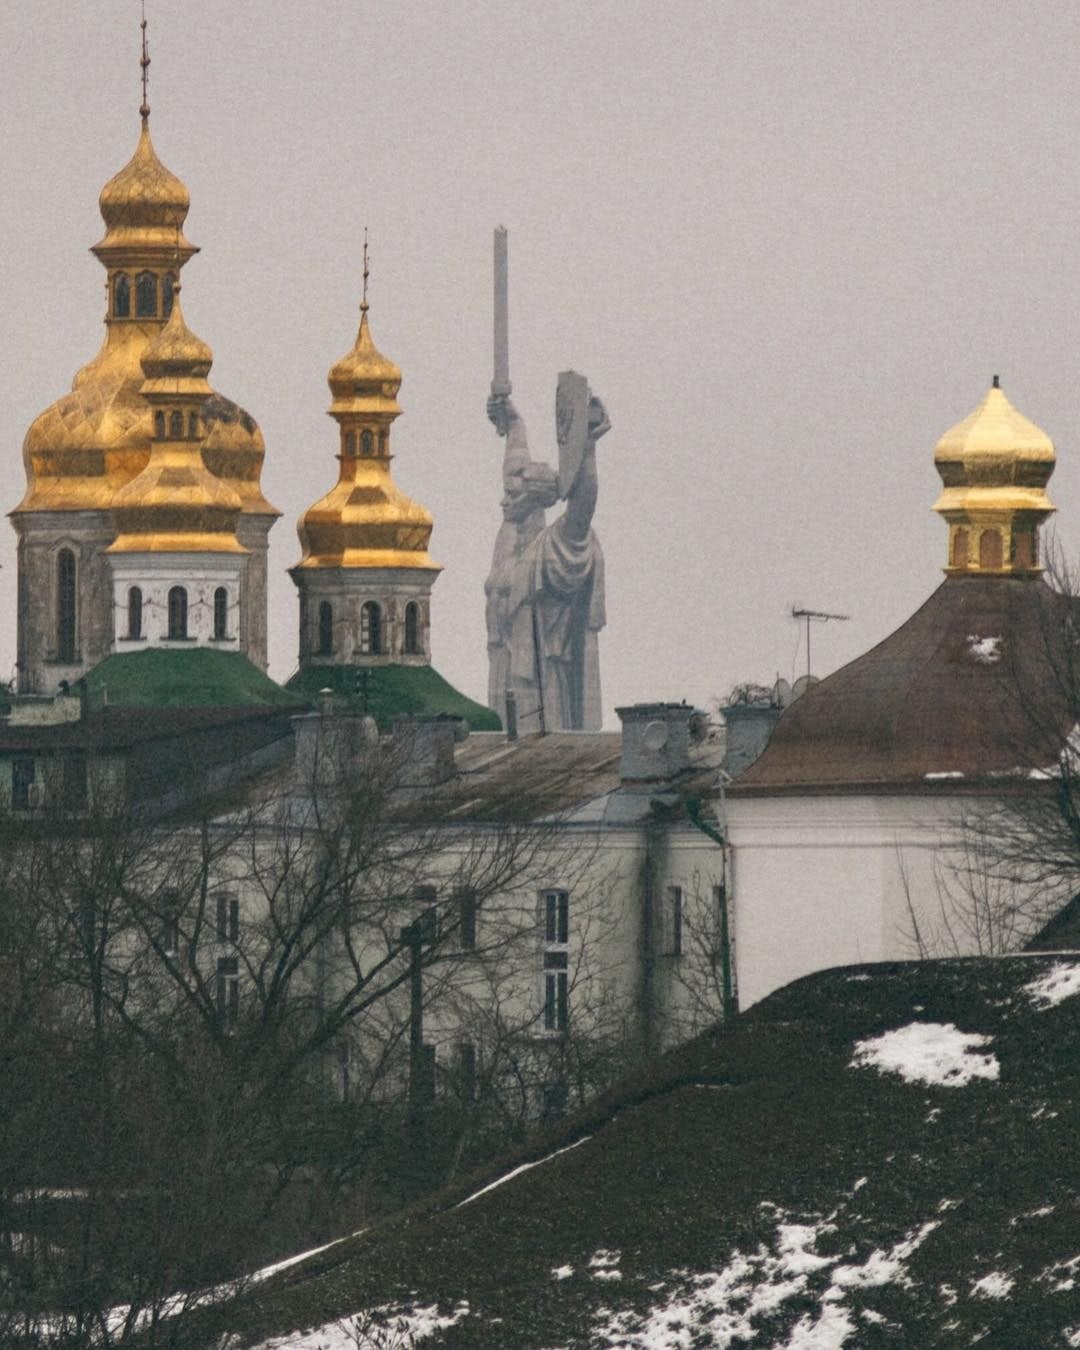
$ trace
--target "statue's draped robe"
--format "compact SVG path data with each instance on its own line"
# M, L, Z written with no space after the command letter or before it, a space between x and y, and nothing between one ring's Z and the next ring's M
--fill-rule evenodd
M510 687L515 693L519 731L524 735L541 729L539 711L542 695L545 729L600 729L602 717L597 635L605 623L603 557L598 539L591 530L580 543L565 537L563 517L546 527L539 511L520 525L504 522L497 537L491 574L486 585L489 646L489 705L505 719L505 693Z

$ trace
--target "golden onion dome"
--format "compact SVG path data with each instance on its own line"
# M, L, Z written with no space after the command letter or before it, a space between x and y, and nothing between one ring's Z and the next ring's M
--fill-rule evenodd
M105 340L97 356L77 373L71 390L38 416L28 430L22 447L28 487L15 513L40 510L109 510L117 490L143 470L148 460L154 421L144 395L143 357L169 326L162 314L169 307L162 298L162 313L147 316L107 313ZM93 250L113 276L117 269L131 275L144 268L159 279L173 276L196 250L180 232L190 204L187 187L156 158L145 114L138 145L130 162L104 186L100 201L107 235ZM249 414L208 388L201 415L206 434L203 447L206 466L236 491L247 514L270 516L281 514L263 497L259 481L266 448L258 428ZM193 355L183 344L199 342L199 363L211 361L210 350L189 334L181 339L175 328L168 344L180 342L180 349L170 357L168 345L158 348L165 380L174 357L182 363Z
M342 478L328 494L308 509L297 524L302 550L301 568L335 567L358 568L417 568L427 570L442 570L426 551L434 522L429 512L402 492L391 479L386 460L342 460Z
M1055 449L1048 435L1013 406L996 381L976 409L944 434L935 448L934 460L945 489L934 509L941 510L965 502L989 501L988 492L999 506L1013 501L1017 510L1027 507L1052 509L1044 489L1055 467Z
M948 572L1032 573L1038 571L1038 525L1056 509L1044 489L1055 468L1055 450L1050 437L1009 403L995 375L993 385L975 410L945 433L935 448L934 460L944 488L934 507L950 524Z
M188 328L183 315L179 295L180 288L177 284L170 316L158 335L148 346L141 360L141 364L145 377L141 392L145 395L176 392L210 394L210 386L205 382L213 361L211 348Z
M330 368L328 381L333 397L331 415L364 413L396 417L402 411L395 400L403 378L400 368L377 350L371 336L367 314L367 302L361 305L361 321L356 340L351 350Z
M401 369L377 350L371 337L366 299L361 307L361 325L353 349L330 369L329 382L334 398L329 412L342 427L339 481L330 492L306 511L297 525L303 555L298 567L397 568L442 569L426 552L433 525L431 514L398 488L390 473L389 426L401 412L395 398L401 383Z
M196 251L180 232L190 207L190 196L184 183L163 165L155 152L150 136L148 119L144 117L136 151L129 162L107 182L100 195L99 204L107 233L93 251L100 257L131 249L165 248L186 258Z
M213 476L202 463L197 447L188 448L172 444L155 447L144 470L117 492L112 506L118 534L106 552L195 552L246 553L235 534L241 507L240 499L230 486Z

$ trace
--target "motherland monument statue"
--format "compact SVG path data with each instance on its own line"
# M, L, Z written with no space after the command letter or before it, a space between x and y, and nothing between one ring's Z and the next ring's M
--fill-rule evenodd
M491 569L485 585L489 665L489 706L498 713L508 731L527 733L568 729L599 730L602 717L597 633L605 625L603 555L591 525L597 498L596 442L611 428L604 406L590 391L586 378L570 370L559 374L556 398L556 427L559 455L558 472L529 454L525 424L510 398L507 283L507 231L500 226L495 232L494 376L486 412L504 440L502 521L496 538ZM561 516L548 525L545 510L561 499L567 503Z

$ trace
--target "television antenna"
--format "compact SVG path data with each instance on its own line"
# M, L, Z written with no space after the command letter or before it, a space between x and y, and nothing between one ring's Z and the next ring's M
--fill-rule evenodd
M793 606L791 611L792 617L798 620L805 620L806 628L807 666L806 675L809 683L811 676L811 622L848 621L850 616L843 614L811 610L803 607Z

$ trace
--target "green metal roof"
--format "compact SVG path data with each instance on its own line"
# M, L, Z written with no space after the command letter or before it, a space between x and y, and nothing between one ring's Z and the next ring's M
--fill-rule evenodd
M202 647L184 648L151 648L137 652L110 655L84 676L90 710L105 707L294 707L300 708L305 702L302 695L282 688L241 654Z
M329 689L337 698L346 700L351 707L374 717L381 728L388 729L396 716L443 714L463 718L472 730L501 730L501 723L496 713L459 692L431 666L387 664L367 667L336 665L310 666L297 672L287 683L287 688L303 695L309 701L322 690Z

